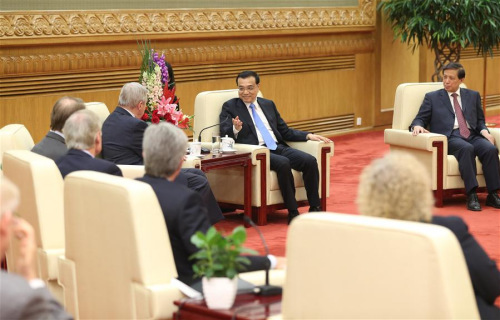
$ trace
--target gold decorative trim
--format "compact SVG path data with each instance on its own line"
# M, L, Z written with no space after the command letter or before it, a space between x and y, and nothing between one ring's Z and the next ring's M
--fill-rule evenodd
M187 64L195 64L197 69L201 64L228 63L232 62L251 61L281 60L298 58L335 56L367 52L372 52L374 48L374 40L370 38L362 38L360 39L345 39L320 41L286 42L280 42L265 44L220 45L180 48L168 48L164 51L168 61L177 68ZM27 74L41 74L67 72L73 73L82 71L138 69L142 60L142 54L137 50L125 50L121 51L111 51L44 54L16 56L0 56L0 74L4 76ZM261 55L265 51L265 58Z
M375 26L375 0L359 0L359 7L352 7L264 9L260 10L250 9L240 9L182 10L138 10L104 11L45 11L19 12L2 12L0 19L0 39L53 37L70 36L109 35L146 35L167 33L172 34L178 34L221 31L256 31L317 28L321 28L337 26Z

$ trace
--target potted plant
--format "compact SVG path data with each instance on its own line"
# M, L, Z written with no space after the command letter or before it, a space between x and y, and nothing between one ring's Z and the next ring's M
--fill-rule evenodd
M202 277L202 281L203 293L208 307L212 309L228 309L233 305L237 289L237 276L239 272L245 270L245 265L250 264L250 260L241 254L255 254L255 251L242 247L245 241L247 236L245 228L241 226L236 227L231 234L225 237L212 226L205 234L199 231L194 234L189 240L200 250L189 257L197 261L193 264L193 270L196 277Z
M382 11L389 23L391 23L395 38L400 38L401 41L413 46L413 50L418 46L425 44L435 53L433 81L442 81L441 70L448 62L459 62L461 50L472 45L480 55L493 54L492 48L499 47L500 39L500 6L498 0L427 0L423 1L407 0L383 0L378 4L377 9Z

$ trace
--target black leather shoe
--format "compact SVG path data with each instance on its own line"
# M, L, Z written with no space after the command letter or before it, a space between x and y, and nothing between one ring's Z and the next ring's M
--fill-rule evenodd
M319 212L323 211L320 206L311 206L309 210L309 212Z
M478 198L476 193L473 193L467 196L467 209L471 211L481 211L481 207L479 203Z
M500 209L500 199L499 195L495 192L490 192L492 193L489 193L486 199L486 205L489 206Z
M291 210L290 212L289 210L288 219L288 226L294 218L298 216L299 216L299 214L298 210Z

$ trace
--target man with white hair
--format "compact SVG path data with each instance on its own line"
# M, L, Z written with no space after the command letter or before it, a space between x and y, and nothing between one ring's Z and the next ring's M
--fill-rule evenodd
M46 288L44 282L36 277L36 271L35 256L37 248L33 228L25 220L15 217L13 213L19 204L19 191L16 186L0 173L0 256L3 257L10 245L10 238L16 238L18 242L18 256L14 262L15 270L8 273L3 270L0 271L0 319L73 319L54 298Z
M94 157L101 152L102 146L102 142L100 125L100 121L97 115L91 111L86 109L78 111L69 117L62 129L66 139L66 144L69 149L67 153L55 162L61 172L63 178L68 174L74 171L83 170L92 170L119 176L122 176L122 172L114 163Z
M139 83L135 82L125 83L120 93L118 105L114 111L110 114L104 122L102 127L103 137L103 147L102 154L103 158L117 164L142 165L144 161L142 145L144 133L149 124L141 120L141 118L145 112L148 90ZM201 196L206 207L207 207L210 221L213 224L224 218L215 198L205 175L201 170L192 168L182 168L175 182L198 192Z
M189 256L199 250L189 240L198 231L205 232L210 228L210 224L206 209L203 205L200 195L187 187L178 185L174 181L180 172L187 144L187 138L182 130L168 123L161 123L149 127L145 132L143 145L146 175L138 180L147 183L153 188L162 209L167 227L179 280L191 285L194 281L193 277L194 273L192 268L193 260L189 260ZM280 263L276 257L271 256L248 256L250 263L244 271L264 270L268 266L275 267Z

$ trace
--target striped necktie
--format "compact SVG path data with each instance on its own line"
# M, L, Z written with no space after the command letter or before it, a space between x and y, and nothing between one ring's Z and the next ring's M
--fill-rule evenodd
M470 135L470 131L467 126L463 113L458 101L456 92L452 94L454 104L454 108L459 128L459 133L460 131L461 136L467 139Z

